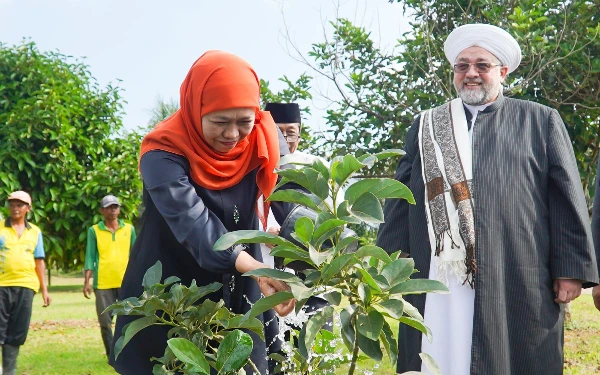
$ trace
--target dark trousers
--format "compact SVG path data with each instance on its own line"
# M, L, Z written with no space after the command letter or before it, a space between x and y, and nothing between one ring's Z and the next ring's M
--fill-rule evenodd
M112 316L110 312L103 312L106 308L118 300L119 288L114 288L112 289L94 289L95 297L96 310L100 326L101 334L107 356L110 360L110 352L113 339L112 324Z
M17 358L20 346L24 344L27 337L31 317L34 292L32 289L21 287L0 287L0 344L2 347L2 366L5 375L12 375L16 374Z

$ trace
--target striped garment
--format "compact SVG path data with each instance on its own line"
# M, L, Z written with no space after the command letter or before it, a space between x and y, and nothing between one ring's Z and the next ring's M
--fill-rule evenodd
M563 366L563 309L553 301L553 278L573 278L583 280L586 288L598 282L598 269L594 252L587 209L573 150L565 127L557 111L535 103L500 96L496 102L479 113L473 126L473 186L477 275L475 279L475 296L470 373L480 375L561 374ZM409 254L420 271L414 277L427 278L431 255L424 205L424 188L417 136L419 124L418 118L407 134L405 145L406 155L400 160L395 178L410 187L416 199L416 206L401 200L389 200L385 206L385 222L379 229L378 245L390 252L401 250ZM420 369L421 332L402 324L400 330L398 372ZM405 297L424 314L425 296L418 295Z

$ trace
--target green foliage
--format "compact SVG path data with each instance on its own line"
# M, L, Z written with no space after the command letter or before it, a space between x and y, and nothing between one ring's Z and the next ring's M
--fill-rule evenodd
M248 330L254 332L264 340L263 324L254 318L231 313L222 300L218 302L205 298L210 294L219 290L222 286L220 282L198 287L194 280L189 287L181 285L177 277L169 277L162 282L162 265L160 261L147 270L143 279L144 292L139 298L133 297L114 303L106 309L114 315L141 316L124 327L122 335L115 344L115 357L119 356L122 350L137 333L150 326L157 325L169 327L169 338L163 358L151 358L157 363L152 370L154 375L171 375L182 373L188 375L203 374L210 375L211 367L223 375L235 375L248 363L253 344L251 337L241 330Z
M301 141L298 147L301 150L306 150L313 153L316 140L313 135L309 126L304 121L307 115L311 114L310 106L304 104L313 98L310 92L311 77L304 73L294 82L285 75L277 80L285 84L285 88L277 92L273 92L269 86L269 82L261 79L260 82L260 95L261 109L268 103L272 102L289 103L294 102L299 103L301 114L303 121L301 131Z
M31 194L33 201L32 213L29 218L43 230L48 264L66 269L80 268L84 259L87 228L99 220L99 201L105 194L115 194L122 202L122 218L133 221L138 215L137 208L140 202L141 184L137 171L137 157L140 135L134 132L123 133L121 119L123 101L119 87L110 85L101 89L84 63L56 52L40 52L34 42L25 42L12 46L0 43L0 143L0 158L2 170L0 177L0 199L4 199L13 190L25 190Z
M300 169L285 169L277 172L282 178L280 185L292 182L310 191L306 193L272 195L269 200L279 199L315 209L316 219L303 217L296 219L292 241L258 231L238 231L227 233L215 243L214 250L224 250L236 244L261 242L275 245L270 254L285 258L284 264L299 260L310 266L301 277L282 271L263 268L248 272L243 276L261 276L287 282L292 292L279 292L254 304L247 317L255 316L293 296L297 301L295 311L299 312L309 297L322 294L331 304L310 317L297 335L298 344L288 355L288 360L282 365L288 374L305 374L320 369L324 375L333 365L314 353L323 346L314 344L317 337L330 334L322 330L326 322L334 316L334 311L338 309L342 340L351 354L349 374L353 374L361 353L379 362L386 355L393 364L397 358L397 341L386 319L396 320L414 327L430 337L431 333L424 325L423 316L402 297L416 293L447 293L448 289L441 283L434 280L409 278L415 271L413 259L400 257L400 252L389 254L380 248L368 243L354 251L349 250L359 238L343 235L344 229L350 223L374 225L383 221L381 199L404 199L414 204L414 199L409 189L398 181L384 178L360 181L350 185L341 197L342 188L355 174L372 167L378 162L400 155L399 151L390 150L372 155L365 154L358 158L351 155L335 158L328 169L320 160L309 164L300 164ZM283 158L281 164L293 163L294 157L290 155ZM336 364L345 363L343 358L334 356ZM342 308L342 295L349 305ZM333 205L326 201L331 196Z
M157 124L174 114L179 108L179 102L173 99L165 100L159 96L156 100L154 107L149 111L151 116L148 122L147 127L150 129L154 128Z
M378 47L367 29L353 25L348 19L339 19L330 23L330 34L324 42L314 43L308 55L314 60L312 67L322 76L328 78L339 91L343 100L331 103L327 112L327 119L333 137L314 149L322 156L330 152L336 155L371 153L384 149L402 147L406 132L416 116L423 110L440 105L454 97L451 67L443 54L443 42L451 31L462 24L479 22L498 25L516 37L523 51L523 60L520 67L510 75L505 87L505 95L535 101L557 109L565 122L572 141L584 188L588 193L593 194L593 181L599 149L600 93L598 82L600 78L600 24L597 17L600 1L524 0L497 1L481 0L445 0L439 1L399 0L404 6L405 14L411 17L411 30L401 37L395 50L385 50ZM395 165L386 163L377 168L367 171L367 175L393 175Z
M497 3L484 0L472 1L446 1L425 2L410 0L405 2L405 9L415 15L412 32L403 39L407 51L401 55L407 61L406 72L418 79L424 79L428 76L421 70L423 66L431 67L427 73L433 82L448 81L451 66L443 59L442 44L448 34L457 26L467 23L477 22L494 24L504 28L518 40L523 52L523 60L519 68L509 76L506 85L506 94L513 97L538 102L557 109L565 122L571 138L585 191L593 194L593 182L600 143L599 134L600 110L600 95L597 84L600 79L600 63L597 58L600 51L600 22L596 15L600 5L599 0L566 2L559 0L538 0L512 1ZM451 90L436 84L428 86L422 85L422 93L437 98L440 103L453 95ZM434 60L443 64L433 64Z

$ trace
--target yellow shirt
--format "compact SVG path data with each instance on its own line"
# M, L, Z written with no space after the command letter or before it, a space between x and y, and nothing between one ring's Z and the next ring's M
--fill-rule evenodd
M40 286L39 280L36 273L35 259L44 259L45 255L41 230L36 226L25 221L25 229L19 238L15 230L11 225L9 217L0 226L0 287L16 286L29 288L37 292Z
M120 288L128 262L130 250L136 238L135 230L131 224L127 224L119 219L119 226L114 233L107 229L103 221L89 228L88 232L86 254L84 270L93 270L94 289L105 289Z

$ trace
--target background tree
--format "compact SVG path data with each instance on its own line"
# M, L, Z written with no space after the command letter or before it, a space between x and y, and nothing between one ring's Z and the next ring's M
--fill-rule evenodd
M147 125L149 130L162 121L174 114L179 108L179 102L172 98L168 100L162 99L164 97L158 96L155 103L154 107L149 111L151 116L149 120Z
M32 194L33 204L31 219L43 230L48 264L63 269L74 269L81 266L84 258L87 227L100 220L98 211L100 198L109 193L116 195L123 201L122 217L130 221L136 217L141 195L141 184L137 170L137 158L140 136L135 132L122 132L121 114L123 101L120 88L110 85L101 89L84 63L56 52L41 52L32 41L26 42L12 46L0 43L0 121L0 158L2 170L0 174L0 196L5 197L13 190L22 189Z
M587 1L531 0L495 2L487 0L403 0L405 14L411 17L411 30L401 37L395 50L381 50L365 29L354 25L349 20L339 19L330 23L331 32L323 42L314 44L306 57L296 53L313 71L316 76L325 77L337 90L341 98L328 97L331 104L326 116L330 129L327 143L331 148L315 148L336 155L369 153L395 147L402 147L405 134L417 114L425 109L442 104L455 96L451 68L443 55L443 42L453 29L463 24L477 22L490 23L502 27L516 37L523 50L523 60L520 67L510 75L505 88L505 95L538 102L555 108L561 113L571 137L585 190L591 195L599 146L598 127L600 116L600 62L597 58L600 52L600 26L598 18L599 0ZM391 175L395 166L388 163L366 173Z

